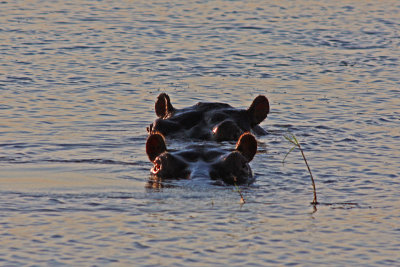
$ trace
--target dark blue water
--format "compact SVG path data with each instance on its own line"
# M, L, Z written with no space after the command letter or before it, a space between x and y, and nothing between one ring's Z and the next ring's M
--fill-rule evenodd
M24 2L2 1L0 9L0 265L9 266L35 265L68 266L107 265L126 266L209 266L222 265L241 266L314 265L349 266L400 265L400 153L399 2L395 1L284 1L276 2L254 1L172 1L113 1ZM271 114L261 125L269 134L258 139L260 148L251 165L257 180L253 186L240 188L247 202L240 205L240 196L234 187L224 187L187 181L173 181L162 188L148 183L151 165L145 153L146 127L155 119L154 102L159 92L168 92L175 107L185 107L200 101L221 101L239 108L247 108L258 94L266 95L270 100ZM303 147L316 181L319 205L313 208L310 178L299 151L295 150L281 163L291 146L283 137L289 131L296 135ZM232 147L234 143L225 142L221 146ZM170 144L178 148L186 144Z

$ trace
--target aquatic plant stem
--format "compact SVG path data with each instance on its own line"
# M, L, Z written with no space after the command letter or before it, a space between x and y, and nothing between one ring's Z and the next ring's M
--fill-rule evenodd
M316 205L318 204L317 197L315 182L310 168L306 158L303 150L300 144L294 134L290 133L290 136L286 135L284 135L284 138L294 145L285 156L282 162L283 163L290 152L292 152L294 148L298 147L300 151L304 161L307 167L312 182L314 197L313 202L312 200L311 204Z
M236 187L237 191L239 194L241 198L240 203L242 204L246 203L246 202L240 189L237 185L235 181L234 186Z

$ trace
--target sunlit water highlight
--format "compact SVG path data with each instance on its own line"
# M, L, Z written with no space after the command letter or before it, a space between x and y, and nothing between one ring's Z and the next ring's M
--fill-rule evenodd
M26 2L2 1L0 8L0 265L8 266L35 265L73 266L92 265L193 266L216 265L244 266L289 265L370 265L400 265L400 156L399 51L400 7L399 1L270 1L188 1L86 1L34 1ZM189 106L199 101L220 101L245 109L258 94L265 94L271 102L271 114L262 124L269 134L259 139L259 151L251 165L257 179L255 185L241 188L247 203L241 206L239 195L234 188L184 181L170 182L163 189L148 183L150 164L145 153L146 127L155 119L154 100L160 92L168 92L175 107ZM311 205L312 189L307 170L298 151L291 152L284 166L281 161L291 146L282 136L289 130L297 136L303 147L315 177L320 204L315 211ZM233 143L225 143L221 146L231 147Z

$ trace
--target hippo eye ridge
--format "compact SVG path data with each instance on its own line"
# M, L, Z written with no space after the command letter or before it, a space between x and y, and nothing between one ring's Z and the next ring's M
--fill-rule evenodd
M158 158L154 163L154 165L151 171L152 171L152 173L156 174L161 170L162 164L160 159Z

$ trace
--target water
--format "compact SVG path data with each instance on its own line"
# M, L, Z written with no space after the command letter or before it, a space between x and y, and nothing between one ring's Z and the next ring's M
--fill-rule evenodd
M363 266L400 265L400 182L399 25L399 1L340 1L209 1L112 1L32 1L28 2L4 1L0 3L0 215L0 265L11 266L33 265L76 266L98 265L183 266L228 265L235 266L298 265ZM271 115L261 124L270 134L259 139L259 151L251 165L257 180L253 186L240 188L247 202L241 206L239 194L233 188L178 181L167 184L163 188L148 183L150 164L145 153L146 127L155 119L154 102L160 92L168 92L175 107L189 106L199 101L220 101L245 109L258 94L265 94L271 102ZM293 151L282 166L282 160L291 146L283 137L288 130L296 135L302 144L316 180L319 204L315 209L311 206L312 188L306 167L298 151Z

